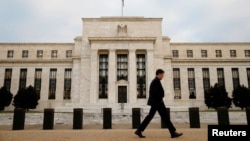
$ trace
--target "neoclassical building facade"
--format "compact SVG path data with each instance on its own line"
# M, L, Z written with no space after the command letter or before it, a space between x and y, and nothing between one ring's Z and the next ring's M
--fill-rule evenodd
M156 69L160 68L165 70L165 76L162 82L165 92L165 99L166 106L171 107L171 110L187 110L188 107L197 106L202 109L206 109L204 102L204 93L212 85L217 83L225 86L230 97L233 89L239 85L244 85L250 88L250 42L200 43L177 43L171 42L170 37L162 35L162 18L126 17L101 17L99 18L82 18L83 27L81 36L77 36L72 43L0 43L0 86L6 86L13 94L17 93L18 89L24 88L30 85L34 86L40 98L38 108L40 110L47 108L54 108L58 110L72 110L72 108L98 109L101 107L108 107L126 109L131 109L131 107L139 107L146 108L149 86L151 81L155 76Z

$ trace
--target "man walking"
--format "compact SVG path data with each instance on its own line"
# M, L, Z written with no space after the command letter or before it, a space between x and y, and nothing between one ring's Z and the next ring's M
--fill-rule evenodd
M156 76L152 81L150 85L149 93L149 97L148 102L147 104L151 106L149 113L135 132L135 134L139 136L140 138L144 138L145 136L142 135L142 133L150 122L154 116L156 112L157 111L168 128L171 135L171 138L175 138L181 136L182 134L183 133L178 133L177 134L176 129L169 118L168 115L163 99L164 95L164 90L162 86L160 81L164 76L164 72L162 69L158 69L156 72Z

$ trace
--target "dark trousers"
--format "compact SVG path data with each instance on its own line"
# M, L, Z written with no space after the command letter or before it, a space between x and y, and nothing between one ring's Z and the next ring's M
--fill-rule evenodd
M157 105L152 105L148 115L146 117L142 122L138 129L136 130L140 131L144 131L145 129L153 118L156 112L157 110L162 119L164 123L165 123L169 130L170 134L171 134L176 131L176 129L172 123L168 116L168 113L164 103L162 102L161 104Z

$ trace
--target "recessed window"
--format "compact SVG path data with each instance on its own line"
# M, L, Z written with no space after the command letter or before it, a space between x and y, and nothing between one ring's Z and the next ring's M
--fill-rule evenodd
M214 51L216 52L216 57L222 57L222 52L223 51L219 50Z
M193 51L191 50L187 50L187 57L189 58L193 57Z
M137 98L146 98L146 58L145 54L137 54L137 58L136 56L137 60Z
M118 54L117 57L117 81L122 80L128 80L128 61L127 54Z
M207 50L201 50L201 57L206 58L207 56Z
M22 58L28 58L28 50L23 50L22 53Z
M13 58L14 54L14 51L13 50L8 50L7 57L8 58Z
M66 58L71 58L72 56L72 50L67 50L66 53Z
M236 50L230 50L230 56L232 57L236 57Z
M108 54L100 54L99 57L99 98L108 98Z
M245 50L245 57L250 57L250 50Z
M179 53L178 50L172 50L172 53L173 57L179 57Z
M43 50L37 50L37 58L42 58L43 56Z
M57 50L52 50L51 55L52 58L57 58Z

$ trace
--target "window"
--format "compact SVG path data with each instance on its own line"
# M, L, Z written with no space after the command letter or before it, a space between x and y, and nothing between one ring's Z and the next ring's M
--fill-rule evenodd
M190 57L188 58L193 57L193 51L191 50L187 50L187 57Z
M236 54L236 50L230 50L230 56L232 57L236 57L237 55Z
M173 50L172 53L173 57L179 57L179 53L178 50Z
M14 54L14 51L12 50L8 50L7 54L7 58L13 58Z
M178 68L173 68L173 77L174 91L174 99L181 99L181 84L180 81L181 83L180 78L180 69Z
M216 50L216 57L222 57L222 51L220 50Z
M27 69L20 69L20 75L19 86L19 90L27 88L26 87L26 83L27 73Z
M235 89L240 85L239 74L238 68L232 68L232 72L233 84L233 88Z
M49 88L49 94L48 99L55 99L56 89L56 79L57 69L50 69L50 73Z
M250 50L245 50L245 57L250 57Z
M247 71L248 84L248 88L250 88L250 68L247 68L246 72Z
M22 53L22 58L28 58L28 50L23 50Z
M42 69L35 69L35 75L34 86L36 93L38 97L39 100L40 98L41 84L42 73Z
M67 50L66 53L66 58L71 58L72 56L72 50Z
M8 90L10 91L11 87L11 83L12 73L12 69L5 69L5 76L4 81L4 85L7 89Z
M71 77L72 69L68 69L70 68L66 69L65 68L64 83L64 99L71 99Z
M190 95L189 98L192 99L196 99L195 88L195 75L194 68L188 68L188 83Z
M108 98L108 54L100 54L99 59L99 98Z
M146 63L145 58L146 60L145 54L137 54L137 98L146 98Z
M204 93L206 94L210 88L210 82L209 69L208 68L204 68L202 69L203 77L203 83Z
M127 54L118 54L117 57L117 81L122 80L128 80L128 61Z
M224 69L222 68L217 68L217 73L218 81L218 85L223 86L225 86L224 79Z
M42 58L43 56L43 50L37 50L37 58Z
M201 57L206 58L207 56L207 50L201 50Z
M57 50L52 50L51 55L52 58L57 58Z

